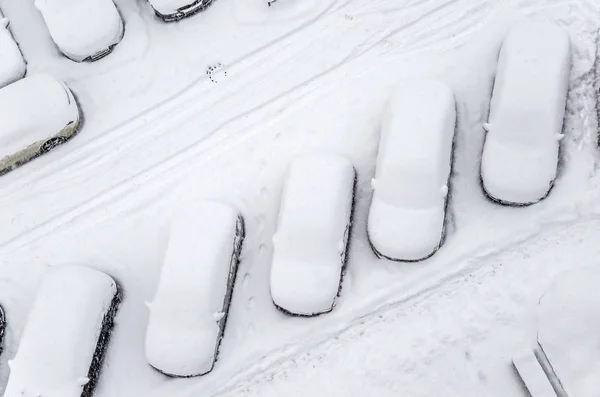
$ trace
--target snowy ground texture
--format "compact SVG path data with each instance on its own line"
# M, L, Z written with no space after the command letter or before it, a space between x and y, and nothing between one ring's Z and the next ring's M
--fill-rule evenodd
M597 140L597 52L600 5L594 0L280 0L267 8L262 0L217 1L205 11L177 24L164 24L156 18L145 1L115 0L126 23L124 38L109 56L92 64L78 64L60 56L31 0L2 0L0 5L28 63L28 73L47 71L66 81L78 97L86 119L80 134L69 143L0 178L0 301L7 311L6 351L0 358L0 385L6 385L7 359L13 356L42 274L51 265L84 263L107 271L123 285L124 295L96 395L100 397L221 395L226 396L317 395L344 396L521 396L523 392L510 365L513 354L534 343L536 302L558 272L594 261L599 256L600 210ZM457 98L458 124L450 206L451 216L444 245L430 260L410 266L376 259L366 240L366 221L383 105L395 81L413 77L433 77L451 85ZM549 198L530 208L507 208L487 201L479 184L479 164L497 54L505 30L520 17L547 19L568 30L572 43L573 62L558 180ZM152 369L144 359L144 337L148 316L144 302L153 298L168 238L170 216L181 202L205 197L222 199L240 209L246 221L247 234L225 335L214 371L201 378L170 380ZM292 156L317 149L334 151L350 158L358 172L357 198L352 238L342 293L333 312L315 319L289 318L273 307L268 288L272 245L283 175Z

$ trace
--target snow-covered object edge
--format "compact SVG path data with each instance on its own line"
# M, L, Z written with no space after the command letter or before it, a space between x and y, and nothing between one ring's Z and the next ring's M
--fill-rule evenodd
M95 61L109 54L122 39L124 35L124 22L118 9L112 0L81 0L68 2L64 4L59 0L35 0L35 7L40 11L52 38L59 50L68 58L76 62L89 61Z
M145 350L148 363L163 374L174 377L192 377L206 374L212 370L217 359L220 344L224 334L245 233L244 220L239 212L227 204L211 200L201 200L186 204L177 209L172 221L171 232L156 293L152 302L147 303L149 310L149 321L146 333Z
M0 89L0 175L5 173L47 152L56 146L70 140L77 132L80 125L80 111L79 106L72 92L66 84L49 74L41 73L28 76Z
M110 276L98 270L81 266L67 265L52 267L44 277L30 312L14 359L9 360L10 373L4 397L34 396L53 396L70 397L91 396L98 380L114 323L114 319L121 299L121 290L117 282Z
M529 205L540 201L549 194L557 174L559 150L566 104L571 63L571 48L569 36L563 29L553 24L530 21L516 25L509 30L502 44L491 101L489 119L483 128L487 131L482 154L481 175L483 189L492 200L509 205Z
M456 124L456 102L453 92L444 82L428 79L416 79L399 83L392 92L384 112L375 176L372 182L373 196L368 216L367 232L369 241L376 255L390 260L411 262L423 260L433 255L443 243L453 157L453 147Z
M213 0L148 0L156 15L165 22L172 22L180 20L203 10L212 4Z
M282 192L277 229L273 239L274 247L270 278L270 291L273 302L279 309L289 314L304 316L312 316L332 311L341 287L343 268L347 259L347 251L350 238L356 183L356 172L352 163L346 158L340 155L331 153L310 153L298 157L290 164Z

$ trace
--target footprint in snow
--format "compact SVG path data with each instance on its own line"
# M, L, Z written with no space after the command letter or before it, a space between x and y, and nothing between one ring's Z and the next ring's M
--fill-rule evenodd
M226 76L227 78L227 70L226 70L224 65L219 62L218 64L208 66L206 70L206 73L209 78L213 83L217 83L223 81Z

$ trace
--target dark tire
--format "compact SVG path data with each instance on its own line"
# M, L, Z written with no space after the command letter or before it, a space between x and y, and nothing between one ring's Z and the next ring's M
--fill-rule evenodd
M50 151L56 147L66 142L67 139L64 137L53 137L46 141L40 148L40 153L44 154Z

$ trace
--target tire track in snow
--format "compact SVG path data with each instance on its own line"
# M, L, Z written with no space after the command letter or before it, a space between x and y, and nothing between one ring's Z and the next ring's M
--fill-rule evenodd
M30 229L2 241L0 248L4 251L11 251L40 238L62 226L68 224L97 209L102 209L105 214L109 206L114 208L118 202L149 180L174 171L176 175L180 175L189 169L189 165L184 167L184 163L205 154L204 161L208 161L232 146L243 142L261 131L265 121L269 119L272 124L279 116L282 103L289 105L287 111L297 105L298 100L304 97L316 89L314 82L337 71L343 67L349 69L355 66L350 62L362 58L385 39L405 32L410 29L414 31L436 29L430 25L432 20L439 21L441 15L446 15L451 5L460 6L465 5L454 0L445 2L442 6L437 5L399 28L388 28L384 34L372 34L366 46L354 48L340 60L324 71L311 77L283 93L252 109L227 120L212 130L209 134L212 138L193 142L157 162L116 184L96 193L92 199L71 207ZM216 134L236 122L242 124L241 127L227 134ZM176 176L170 175L165 179L150 183L166 184ZM52 188L56 186L55 177L50 177L46 183ZM345 79L346 73L338 77L339 83ZM168 132L177 127L172 125L165 130ZM256 116L259 111L267 112L262 116ZM349 33L357 28L352 26L348 28ZM250 123L243 121L254 117ZM193 113L195 108L187 111ZM138 141L133 139L131 145ZM475 6L474 10L481 9ZM463 29L462 25L458 28Z

